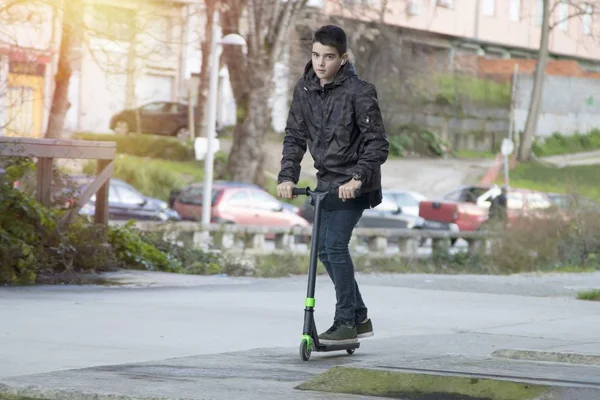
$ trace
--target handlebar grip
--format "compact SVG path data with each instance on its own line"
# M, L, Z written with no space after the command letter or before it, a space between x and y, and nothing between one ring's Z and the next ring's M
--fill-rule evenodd
M292 189L292 193L294 196L303 195L308 195L308 193L310 189L309 187L303 188L297 188L297 187Z

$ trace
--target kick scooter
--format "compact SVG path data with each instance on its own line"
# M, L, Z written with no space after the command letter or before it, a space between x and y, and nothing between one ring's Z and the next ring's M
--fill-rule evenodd
M350 355L354 353L355 349L361 347L359 342L349 344L329 345L324 345L319 342L318 333L314 318L316 276L317 274L318 236L320 231L321 205L323 201L329 193L312 191L309 187L306 188L293 188L293 196L303 195L310 196L314 202L314 218L312 232L307 295L305 302L304 322L303 333L299 351L300 356L303 361L308 361L312 351L322 352L339 351L344 350Z

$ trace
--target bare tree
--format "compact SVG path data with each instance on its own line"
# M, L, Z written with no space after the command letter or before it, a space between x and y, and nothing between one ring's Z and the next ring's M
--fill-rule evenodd
M199 122L195 133L196 137L202 136L202 130L204 126L204 114L206 102L208 97L209 86L210 78L209 80L210 58L212 57L211 50L211 46L214 22L214 12L220 4L220 0L204 0L205 8L205 14L206 22L204 28L204 35L200 44L201 54L201 63L199 81L199 85L197 97L197 113L195 119Z
M20 7L32 11L50 10L45 20L37 24L60 24L59 45L57 69L54 76L54 85L46 137L60 137L63 131L66 116L70 106L68 96L70 80L75 65L86 52L108 76L126 76L126 98L130 100L126 106L133 107L137 101L136 86L136 76L141 70L140 60L149 61L158 64L167 57L176 57L177 52L175 45L186 45L173 33L179 25L183 26L187 21L177 21L173 9L173 3L145 2L141 1L137 9L108 4L98 4L84 0L5 0L0 6L0 19L4 11ZM0 31L3 41L13 47L20 47L16 37L10 38L12 24L2 20ZM163 38L162 31L166 32Z
M83 22L82 4L80 0L70 0L65 2L62 10L63 14L63 20L61 32L61 39L58 60L58 68L55 77L55 86L45 138L59 138L62 134L66 115L70 106L68 99L69 85L72 73L71 62L71 56L76 33L78 28Z
M306 0L246 0L225 0L223 15L223 34L239 29L244 17L247 28L246 39L248 52L244 58L240 49L225 49L225 59L230 72L233 90L238 109L238 122L233 133L233 144L228 163L228 170L233 180L263 184L264 180L262 168L264 162L263 143L264 136L270 128L271 120L271 110L268 104L274 88L274 67L284 48L286 36L298 13L306 5ZM242 9L247 16L242 16Z
M570 19L578 17L587 17L591 19L594 14L598 15L600 12L600 1L595 2L576 0L542 0L541 36L537 62L534 74L534 79L525 128L519 145L518 160L524 162L530 161L532 157L532 148L536 134L540 111L543 93L544 77L549 55L549 51L548 47L550 32L558 25ZM560 4L567 6L569 11L565 17L559 18L554 21L550 19Z

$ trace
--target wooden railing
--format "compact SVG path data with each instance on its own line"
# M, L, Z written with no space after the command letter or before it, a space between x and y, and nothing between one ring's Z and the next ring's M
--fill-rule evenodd
M53 159L97 159L97 175L95 179L78 198L74 207L64 217L62 222L68 221L70 217L78 213L82 206L86 204L92 196L96 193L95 212L95 223L108 224L108 188L113 169L113 163L116 153L116 142L106 142L54 139L37 139L17 137L0 137L0 156L21 157L31 157L37 159L37 174L36 199L42 204L48 207L51 205Z
M219 225L215 224L209 225L207 229L197 222L161 222L139 221L134 225L143 232L150 232L161 233L173 240L179 241L188 245L202 247L206 245L207 236L210 236L211 246L216 249L229 248L236 238L243 244L242 249L246 251L262 252L273 251L265 247L267 239L274 241L274 249L278 251L292 251L297 249L298 238L309 244L312 233L311 228L286 228L261 226ZM375 228L356 228L353 233L353 242L365 239L370 252L384 255L390 246L397 246L399 253L406 255L416 254L418 247L418 242L423 238L428 238L432 240L432 250L438 251L448 248L444 244L453 239L463 238L468 244L468 252L473 253L485 251L487 242L493 237L493 233L480 231L470 232L455 232L434 230L395 229ZM111 222L111 224L119 225L125 222Z

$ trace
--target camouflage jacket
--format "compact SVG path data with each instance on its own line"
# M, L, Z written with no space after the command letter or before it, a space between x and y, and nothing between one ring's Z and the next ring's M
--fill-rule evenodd
M282 155L281 168L278 178L279 183L286 181L299 182L300 165L307 148L315 161L314 165L317 170L318 190L333 190L350 180L356 171L364 177L361 193L366 193L381 189L381 166L387 159L389 146L383 123L375 86L360 79L357 75L353 65L349 62L342 66L332 82L321 87L310 62L306 66L304 75L296 84L286 126Z

